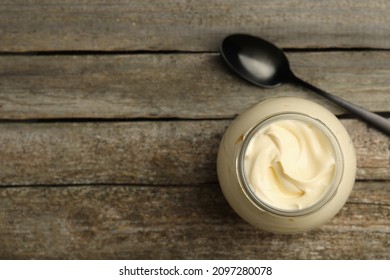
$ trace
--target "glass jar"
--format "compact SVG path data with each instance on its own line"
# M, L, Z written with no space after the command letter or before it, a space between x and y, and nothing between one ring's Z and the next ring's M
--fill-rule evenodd
M341 122L330 112L322 106L308 100L292 97L281 97L267 100L255 105L237 117L226 130L219 148L217 162L218 179L224 195L231 206L244 220L261 229L276 233L299 233L315 228L325 223L338 213L347 200L354 185L356 170L356 155L351 139Z

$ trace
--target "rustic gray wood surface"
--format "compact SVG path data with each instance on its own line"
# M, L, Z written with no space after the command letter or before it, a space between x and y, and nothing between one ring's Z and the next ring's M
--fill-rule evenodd
M207 184L200 186L127 186L115 185L56 187L25 187L0 189L3 210L0 214L3 224L0 230L1 235L6 241L1 248L2 255L11 258L75 258L82 259L94 257L100 259L169 259L173 258L186 259L215 259L327 259L386 258L388 254L390 221L388 217L389 209L389 182L359 182L346 205L332 221L318 229L297 235L276 235L255 229L237 216L224 199L218 185L214 184Z
M288 85L272 89L259 89L243 81L226 69L218 54L218 46L223 37L234 32L250 33L270 39L286 50L294 72L308 81L356 104L390 118L390 1L311 1L307 0L221 1L140 0L92 1L5 0L0 3L0 259L390 259L390 138L376 131L329 102L303 89ZM276 96L296 96L310 99L325 106L337 115L350 133L357 152L357 181L348 202L334 219L318 229L297 235L275 235L254 228L238 217L226 202L219 188L215 169L217 149L224 131L236 115L255 103Z
M278 96L294 96L312 99L338 114L344 113L339 108L312 93L296 87L285 85L271 90L258 88L244 82L224 67L219 54L179 54L98 55L32 56L21 55L0 57L0 74L3 78L0 84L0 117L4 119L90 118L189 118L193 119L206 118L231 118L252 105L267 98ZM288 53L294 71L314 84L370 110L380 112L387 112L389 108L388 86L390 53L383 51L363 51L341 52L320 52Z
M94 50L99 51L122 50L147 50L216 51L222 37L228 33L239 32L257 34L277 42L283 46L291 48L356 47L390 48L390 19L388 15L390 4L387 0L365 0L330 0L326 1L298 0L289 1L281 0L192 0L188 1L178 0L122 0L116 1L102 0L59 0L54 2L50 0L3 0L1 4L0 31L0 49L10 51Z

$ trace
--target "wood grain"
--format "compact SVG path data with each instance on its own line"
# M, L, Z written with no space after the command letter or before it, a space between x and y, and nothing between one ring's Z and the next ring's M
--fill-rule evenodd
M390 259L390 138L345 115L341 109L305 90L288 85L269 90L257 88L243 81L226 69L217 53L220 42L226 35L237 32L249 33L267 38L285 49L296 74L321 88L370 110L389 115L390 47L390 2L381 0L368 1L252 0L188 0L117 0L55 0L2 0L0 6L0 259ZM323 105L339 116L350 134L357 152L357 182L347 203L336 217L318 229L300 235L276 235L255 229L236 215L226 202L219 188L216 175L216 158L219 143L226 128L237 114L259 101L272 97L286 95L308 98Z
M271 97L282 96L294 96L311 99L323 105L336 114L344 113L341 109L313 93L291 85L284 85L274 89L263 89L253 86L237 77L225 68L218 54L181 54L163 55L150 54L146 55L42 56L0 56L0 119L101 118L222 118L230 118L243 111L253 104ZM325 90L373 111L388 112L390 100L388 78L390 74L390 52L318 52L288 53L293 68L297 74Z
M319 229L296 235L276 235L257 230L238 217L228 205L217 185L210 185L186 187L178 186L91 186L42 188L22 187L0 189L0 218L2 225L0 229L0 259L182 259L390 259L389 235L390 231L390 186L389 182L358 182L348 202L335 218Z
M353 1L342 0L318 1L303 0L299 1L267 0L262 1L208 0L185 1L175 0L160 1L156 0L122 0L118 1L96 0L77 1L71 0L56 1L55 5L49 0L22 1L18 0L4 0L0 5L0 51L33 51L74 50L174 50L197 51L216 51L222 38L231 33L238 32L260 35L274 41L282 47L298 48L313 47L356 47L389 48L390 19L388 15L390 3L382 0L368 1L363 0Z
M226 127L230 124L229 120L208 121L152 121L73 123L0 123L0 184L4 186L9 185L37 185L123 183L138 184L198 184L217 181L216 174L216 161L218 146ZM356 120L341 120L350 133L356 147L358 162L357 179L376 180L390 180L390 151L389 138Z

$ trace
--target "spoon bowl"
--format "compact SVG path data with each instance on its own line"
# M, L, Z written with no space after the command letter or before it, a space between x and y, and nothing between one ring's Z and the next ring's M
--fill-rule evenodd
M292 83L307 88L328 99L375 127L384 133L390 136L390 121L383 117L360 107L322 90L297 77L293 72L290 67L288 59L282 49L279 48L270 42L260 38L245 34L234 34L226 37L223 41L220 48L221 54L228 66L240 76L246 80L258 86L269 88L275 87L283 83Z
M281 49L269 42L260 38L242 34L235 34L225 38L221 45L221 53L224 59L227 63L239 76L256 85L270 88L278 86L283 82L287 82L292 74L287 57Z

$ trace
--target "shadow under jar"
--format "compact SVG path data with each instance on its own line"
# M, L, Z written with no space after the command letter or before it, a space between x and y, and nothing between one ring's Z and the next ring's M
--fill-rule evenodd
M261 229L276 233L299 233L318 227L331 219L343 207L351 192L354 184L356 171L356 155L351 139L341 122L329 111L316 103L300 98L291 97L272 98L255 105L236 118L226 131L220 145L217 162L218 179L223 192L230 205L244 220Z

